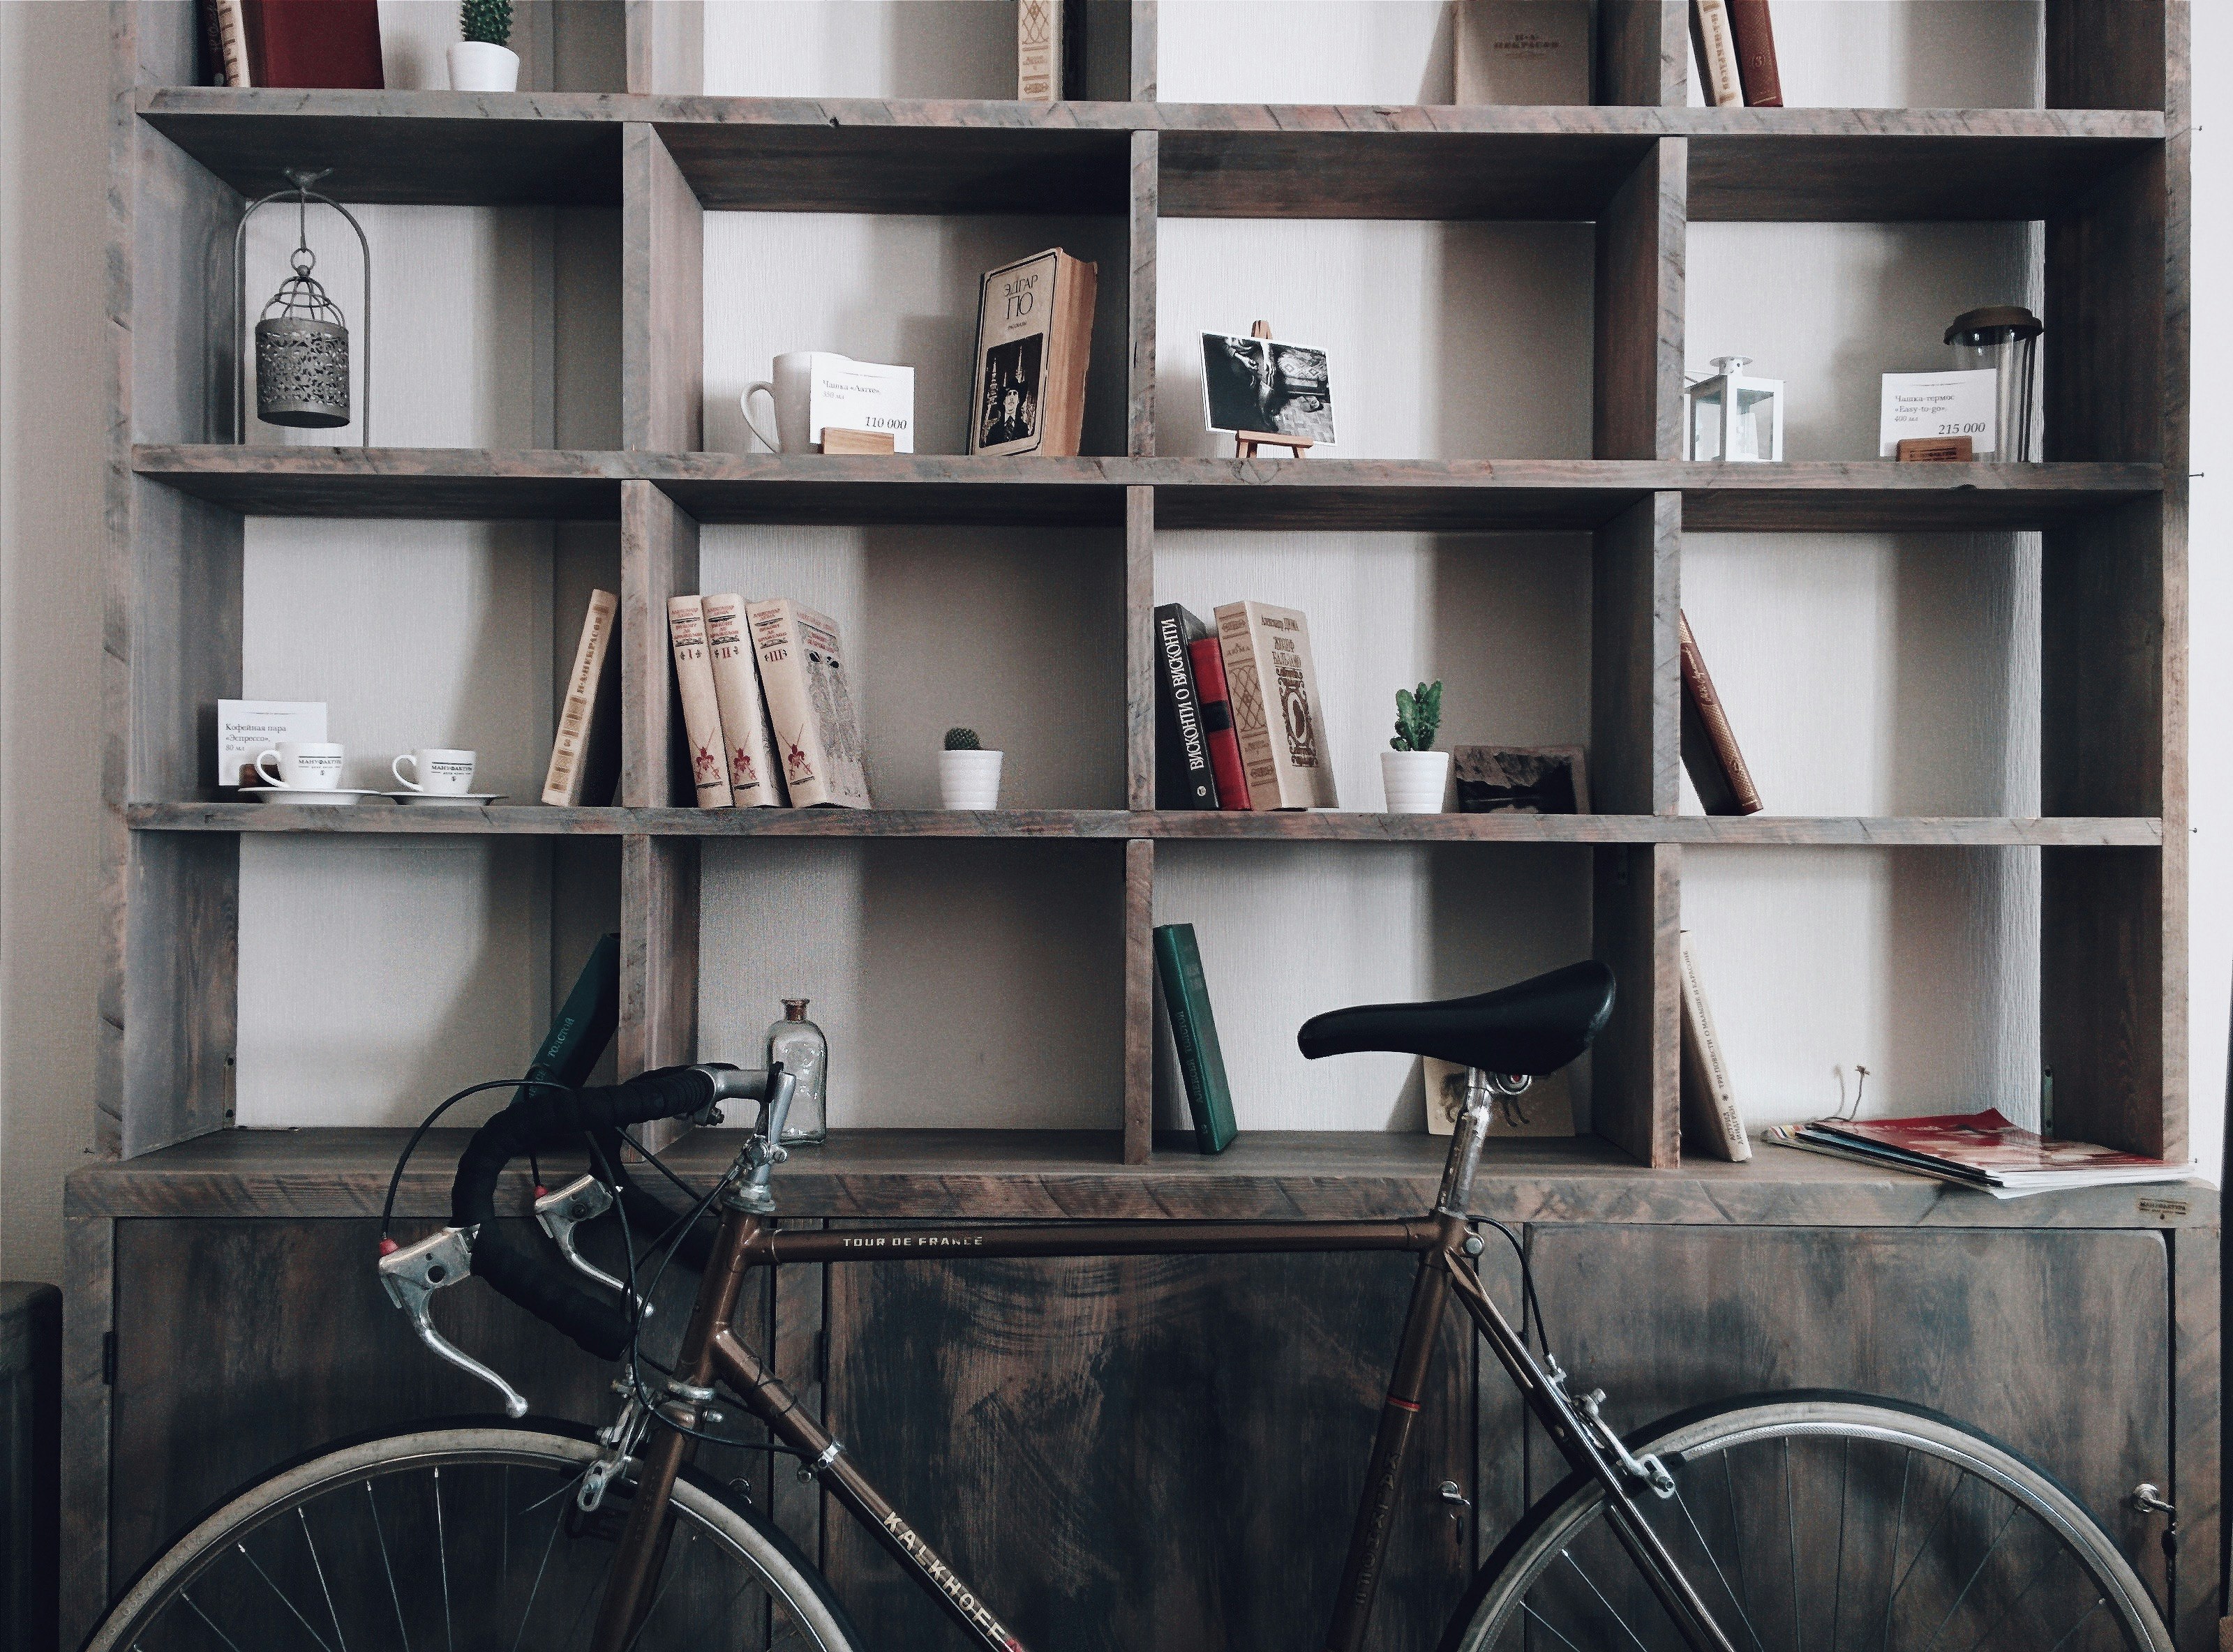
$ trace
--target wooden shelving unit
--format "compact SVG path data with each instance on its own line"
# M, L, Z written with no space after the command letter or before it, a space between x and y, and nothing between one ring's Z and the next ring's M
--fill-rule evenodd
M628 91L504 94L243 91L186 86L192 42L163 8L122 6L116 126L118 394L111 517L109 859L115 927L104 996L103 1141L131 1156L224 1126L231 1078L238 837L251 833L618 836L622 844L625 1063L656 1064L694 1053L699 845L708 837L1095 839L1123 843L1123 1160L1153 1152L1149 937L1157 842L1488 842L1593 845L1595 946L1624 985L1592 1085L1598 1131L1644 1166L1677 1162L1676 940L1684 845L2036 846L2042 857L2041 1020L2062 1132L2175 1157L2184 1154L2185 94L2182 8L2050 3L2043 110L1691 109L1681 5L1607 0L1598 107L1548 109L1168 104L1154 101L1154 6L1133 4L1129 40L1098 35L1091 76L1110 99L1062 104L704 97L680 70L691 8L631 4ZM713 815L677 808L661 602L696 586L700 524L942 524L1123 529L1127 810ZM1600 814L1571 819L1195 815L1155 812L1149 632L1158 530L1588 530L1593 541L1592 766ZM242 519L256 515L617 522L622 543L625 772L615 809L268 811L215 797L197 738L210 703L239 689ZM1154 455L1157 224L1167 218L1581 218L1596 225L1594 457L1471 463L1171 459ZM2038 530L2044 534L2043 819L1715 819L1679 815L1675 624L1685 530L1735 531ZM702 452L703 214L729 211L1103 214L1124 225L1124 452L1046 460L738 456ZM622 240L621 452L238 447L225 444L232 344L215 328L207 252L251 193L304 159L335 166L325 187L354 202L618 205ZM1715 219L1906 220L1987 218L2046 220L2047 462L2027 466L1904 466L1867 461L1702 466L1680 461L1685 224Z

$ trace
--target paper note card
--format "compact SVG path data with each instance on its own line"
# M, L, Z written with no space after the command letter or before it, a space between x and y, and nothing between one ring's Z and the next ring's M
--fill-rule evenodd
M265 784L250 772L244 781L244 771L251 771L257 754L274 748L280 741L321 742L327 740L327 705L322 702L277 702L222 699L218 702L218 746L216 784L225 788Z
M1880 459L1894 459L1901 439L1969 436L1980 459L1995 452L1997 373L1992 368L1930 374L1884 374L1880 417Z
M811 385L809 404L809 441L820 445L825 426L891 435L896 452L913 452L914 368L862 362L828 353L817 353Z

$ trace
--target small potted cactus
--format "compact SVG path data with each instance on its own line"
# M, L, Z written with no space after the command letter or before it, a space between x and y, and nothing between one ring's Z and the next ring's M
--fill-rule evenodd
M510 92L517 89L521 59L507 47L512 23L511 0L461 0L462 40L447 47L447 55L452 89L462 92Z
M947 732L940 755L939 773L942 807L948 810L989 810L998 807L1003 755L1001 751L983 749L977 732L967 727L955 726Z
M1441 813L1449 769L1449 753L1431 749L1439 730L1442 684L1438 680L1431 685L1422 683L1414 690L1398 689L1394 736L1381 757L1387 809L1391 813Z

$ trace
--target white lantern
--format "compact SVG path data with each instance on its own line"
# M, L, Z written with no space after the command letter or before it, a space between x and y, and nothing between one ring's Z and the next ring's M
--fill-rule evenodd
M1716 374L1686 388L1688 422L1688 458L1696 461L1772 462L1783 459L1784 413L1782 382L1742 375L1750 358L1730 356L1714 359Z

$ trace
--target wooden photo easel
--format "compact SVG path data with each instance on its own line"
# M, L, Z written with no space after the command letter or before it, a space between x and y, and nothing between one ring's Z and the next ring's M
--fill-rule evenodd
M1259 445L1286 447L1294 458L1302 458L1314 444L1311 439L1279 433L1235 432L1236 458L1251 459L1257 458ZM1273 336L1268 322L1260 319L1253 323L1251 335L1253 338L1268 341Z

